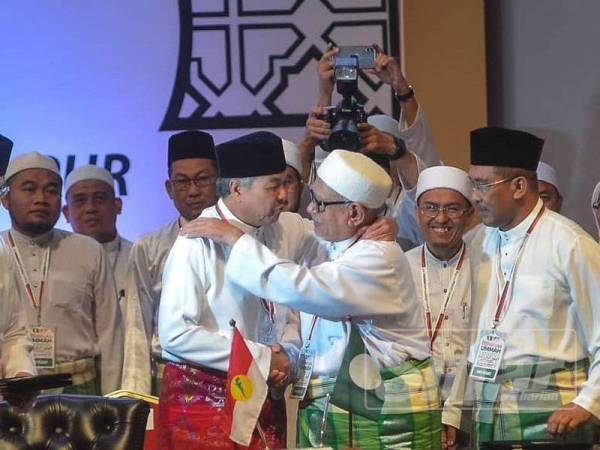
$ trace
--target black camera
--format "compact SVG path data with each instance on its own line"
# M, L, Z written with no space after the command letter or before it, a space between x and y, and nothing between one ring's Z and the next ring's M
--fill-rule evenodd
M336 87L338 92L343 98L336 106L328 111L328 115L325 119L331 124L331 133L328 139L321 142L320 145L325 151L331 151L335 149L343 149L353 151L357 151L361 146L357 124L366 122L367 116L364 110L363 105L358 103L355 98L358 88L358 77L359 61L357 56L351 56L346 58L336 58L335 77Z

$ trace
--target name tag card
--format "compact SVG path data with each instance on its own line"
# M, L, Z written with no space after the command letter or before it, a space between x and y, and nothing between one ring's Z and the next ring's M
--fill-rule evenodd
M54 329L42 326L33 326L31 329L31 336L33 347L33 353L35 364L37 368L55 368L55 333Z
M504 338L495 331L489 331L482 336L479 342L478 348L475 360L470 373L470 378L479 381L495 382L501 363L506 344Z
M302 349L299 355L298 362L298 372L293 384L292 391L290 395L290 399L297 399L301 400L305 397L312 374L315 356L313 351L309 348L305 346Z

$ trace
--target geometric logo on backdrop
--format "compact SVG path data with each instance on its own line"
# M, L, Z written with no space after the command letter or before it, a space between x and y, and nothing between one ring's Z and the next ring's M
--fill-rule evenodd
M398 0L179 0L180 28L179 54L174 87L161 130L247 128L304 126L307 114L317 102L317 79L315 65L329 41L339 46L379 44L388 54L399 56ZM368 113L396 113L390 87L361 72L357 97Z

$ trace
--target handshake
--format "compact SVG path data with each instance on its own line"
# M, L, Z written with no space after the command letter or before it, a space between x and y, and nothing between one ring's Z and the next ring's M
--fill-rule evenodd
M280 344L276 343L271 346L271 362L268 380L267 380L270 387L278 389L284 387L291 382L291 365L287 354L284 348Z

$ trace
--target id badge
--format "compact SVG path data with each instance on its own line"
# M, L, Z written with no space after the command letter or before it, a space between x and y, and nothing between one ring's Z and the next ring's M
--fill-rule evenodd
M290 397L292 399L297 399L301 400L305 397L313 371L315 355L313 350L306 346L304 346L300 352L298 359L298 369L296 377L294 381Z
M488 331L480 339L475 360L471 369L470 378L479 381L495 382L499 370L506 345L504 337L495 331Z
M31 336L33 347L33 354L36 368L41 369L51 369L55 368L55 333L54 329L42 326L33 326L31 329Z

